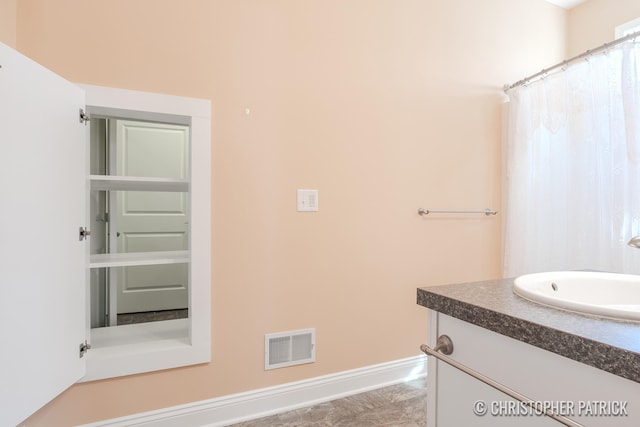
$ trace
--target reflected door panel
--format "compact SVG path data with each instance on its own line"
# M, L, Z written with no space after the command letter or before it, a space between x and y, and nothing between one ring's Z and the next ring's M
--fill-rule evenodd
M111 198L110 247L120 253L188 250L188 193L173 192L118 191ZM188 179L189 129L183 126L120 120L111 120L110 125L111 162L110 169L113 175ZM188 308L188 264L165 265L125 267L116 269L118 273L110 275L111 289L117 289L116 302L111 308L117 307L117 314Z
M111 125L116 127L117 160L116 175L167 178L187 178L188 164L188 151L189 133L187 127L182 126L136 121L114 120Z
M188 273L187 264L169 264L167 265L137 266L119 268L116 275L118 283L118 313L131 313L188 308ZM160 250L186 250L187 242L186 232L165 233L149 232L128 232L121 234L118 238L122 248L122 252L148 252Z

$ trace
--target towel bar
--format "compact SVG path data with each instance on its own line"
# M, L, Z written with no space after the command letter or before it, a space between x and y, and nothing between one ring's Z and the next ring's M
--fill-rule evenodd
M430 210L422 208L418 208L418 212L420 216L427 215L433 213L448 213L463 214L482 213L487 216L491 215L495 215L499 212L488 208L484 210Z

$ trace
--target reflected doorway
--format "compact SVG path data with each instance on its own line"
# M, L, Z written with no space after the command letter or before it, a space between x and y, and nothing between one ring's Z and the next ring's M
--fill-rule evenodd
M172 254L188 250L189 211L188 188L177 190L171 186L176 182L189 182L189 126L91 116L91 177L120 177L140 184L131 191L125 187L95 189L92 185L90 201L91 231L91 254L141 254L158 253L160 259L162 254ZM189 263L155 259L150 265L134 261L129 265L91 269L91 283L92 327L112 326L188 317L189 285ZM152 186L152 191L141 191L147 184Z

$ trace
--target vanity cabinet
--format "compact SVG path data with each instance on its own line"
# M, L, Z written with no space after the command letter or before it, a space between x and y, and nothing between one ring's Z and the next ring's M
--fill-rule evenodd
M447 335L453 341L453 352L447 357L537 402L556 405L558 412L581 425L590 427L637 426L640 419L640 383L601 370L436 311L429 309L429 346L435 349L437 337ZM433 356L428 357L428 396L427 423L429 427L484 426L560 426L560 422L543 415L526 415L519 403L507 395ZM474 411L487 412L483 415L477 415Z

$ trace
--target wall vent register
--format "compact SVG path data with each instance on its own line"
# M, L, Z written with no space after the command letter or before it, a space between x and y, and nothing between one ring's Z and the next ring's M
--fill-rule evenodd
M315 362L315 329L301 330L269 334L265 335L265 370Z

